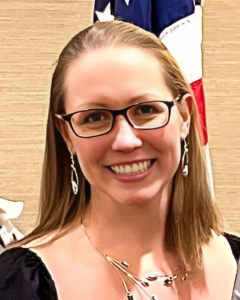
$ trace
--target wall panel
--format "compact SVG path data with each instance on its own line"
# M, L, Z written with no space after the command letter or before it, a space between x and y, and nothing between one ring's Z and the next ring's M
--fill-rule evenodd
M14 1L10 0L0 0L0 111L0 196L8 199L25 201L25 208L21 217L15 223L25 234L31 230L35 224L38 201L41 167L43 155L50 83L55 63L60 51L70 38L80 30L90 25L92 18L92 0L65 1L61 0L55 1L47 0L43 1L31 0Z
M240 231L240 136L240 75L240 22L239 17L240 9L237 1L212 0L204 2L203 19L203 58L204 80L206 95L208 128L214 178L216 200L230 227L234 230Z

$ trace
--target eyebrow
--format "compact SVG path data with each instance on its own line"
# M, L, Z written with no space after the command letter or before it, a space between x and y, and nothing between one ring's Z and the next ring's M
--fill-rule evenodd
M81 104L83 103L81 103L78 107L77 109L80 110L88 109L101 108L109 108L109 105L105 104L107 103L101 102L90 102L86 103Z
M132 98L128 101L127 106L129 106L129 105L144 101L148 101L146 98L151 98L149 101L154 100L165 100L160 98L163 98L154 94L146 93L147 94L142 94ZM109 103L106 103L101 101L99 102L90 102L82 104L79 105L78 110L96 108L108 108L109 110ZM144 98L146 99L143 99Z
M129 102L131 106L132 103L136 103L137 100L137 102L142 101L148 101L148 99L145 98L152 98L150 99L149 100L149 101L154 100L163 100L161 99L162 97L161 95L159 98L159 95L147 93L143 94L142 94L138 96L131 98ZM143 98L145 99L142 99Z

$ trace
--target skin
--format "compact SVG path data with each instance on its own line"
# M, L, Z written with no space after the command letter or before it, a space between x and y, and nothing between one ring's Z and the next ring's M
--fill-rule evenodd
M159 199L159 195L164 189L170 189L172 178L180 161L180 139L184 139L188 132L189 114L185 116L184 122L175 105L172 109L172 115L168 126L160 129L146 131L133 129L126 121L123 116L118 116L113 130L106 135L89 139L81 139L74 135L71 129L67 128L65 139L69 149L72 153L76 153L82 170L91 185L92 201L105 202L116 201L120 204L131 205L146 203L150 199ZM113 109L120 109L137 102L160 99L167 100L175 99L165 84L157 61L148 55L149 60L143 68L146 54L134 49L107 49L96 53L92 52L80 59L70 67L66 80L67 92L66 113L86 108L91 108L104 106ZM128 184L114 178L106 167L127 162L132 162L147 159L156 159L156 165L150 175L141 182L141 189L139 189L139 181L134 181Z
M108 224L115 224L116 230L107 232L112 237L110 243L100 236L95 242L100 248L116 252L120 246L113 247L114 236L123 236L127 242L132 244L139 235L136 231L146 232L146 237L153 228L162 228L161 233L156 229L157 240L160 234L163 237L166 218L172 186L172 179L180 161L180 140L185 138L189 131L190 115L188 108L189 95L186 95L181 102L186 111L182 116L176 106L172 107L171 118L168 125L159 129L145 131L132 128L127 122L123 116L118 116L111 132L103 136L87 139L78 138L69 127L61 128L70 152L76 153L82 170L85 176L91 185L91 204L85 220L98 228L103 227L106 235L106 228L111 228ZM66 114L86 108L105 107L113 109L120 109L137 102L160 99L169 101L174 99L173 95L165 84L159 63L150 55L136 49L108 49L91 52L77 60L69 69L66 78L67 95L66 100ZM113 165L142 161L154 158L155 162L147 177L126 182L116 179L107 167ZM125 230L130 227L134 229L131 235L118 226L116 226L124 221L126 225ZM151 242L147 238L145 251L149 251ZM149 229L144 225L149 223Z
M191 101L190 95L185 95L181 101L182 109L180 114L177 106L173 106L169 124L163 128L152 130L136 130L129 125L123 116L117 116L114 128L107 134L96 138L85 139L75 136L68 124L58 120L57 125L63 136L70 152L76 154L83 173L91 185L91 200L84 221L91 243L88 239L82 227L75 229L56 241L33 249L43 260L54 278L61 300L74 299L126 299L126 294L119 276L94 246L116 259L130 262L130 272L143 279L148 272L157 270L161 273L183 275L179 260L165 250L163 244L166 218L171 197L172 180L180 161L180 140L185 138L189 132ZM166 85L162 73L162 67L154 57L142 50L131 48L106 48L101 50L91 51L77 59L69 68L66 78L66 99L65 108L67 113L87 108L106 107L112 109L121 109L137 102L152 100L174 100L173 95ZM148 291L161 299L181 299L230 300L232 291L236 267L228 244L224 238L213 235L210 244L203 247L203 264L200 270L190 272L188 280L183 283L179 279L171 288L167 288L157 281L152 283ZM117 177L109 170L108 166L135 162L149 159L154 160L154 164L142 176L126 175L130 176L128 181L124 180L123 175ZM137 300L150 299L126 278L127 283ZM221 272L218 271L221 263Z

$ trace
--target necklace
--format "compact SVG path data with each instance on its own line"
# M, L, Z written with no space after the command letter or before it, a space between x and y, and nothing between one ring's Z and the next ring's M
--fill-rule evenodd
M174 280L175 280L180 277L177 275L172 275L160 274L157 272L150 272L144 280L140 279L130 273L126 270L129 266L128 262L123 261L119 262L121 261L116 260L109 256L103 253L104 252L95 246L94 246L89 236L83 223L84 222L81 222L84 232L90 243L107 261L115 270L118 274L121 279L126 292L127 300L134 300L133 294L130 292L125 280L124 280L122 275L121 272L124 274L141 289L144 293L148 295L149 299L154 300L158 300L156 296L150 294L146 289L150 285L149 282L154 281L155 281L159 278L165 278L163 285L167 287L171 286ZM182 282L186 280L188 276L188 275L187 271L185 274L181 279Z

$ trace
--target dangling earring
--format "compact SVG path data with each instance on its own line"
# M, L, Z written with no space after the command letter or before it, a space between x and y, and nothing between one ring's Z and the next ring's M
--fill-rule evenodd
M184 150L182 158L182 164L183 176L186 177L188 176L188 148L187 143L185 138L184 143Z
M78 192L78 186L79 184L77 172L75 166L74 168L75 163L73 154L71 152L71 156L70 157L72 162L71 165L71 181L73 193L76 195ZM74 174L75 176L76 182L74 179Z

